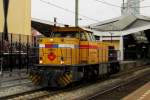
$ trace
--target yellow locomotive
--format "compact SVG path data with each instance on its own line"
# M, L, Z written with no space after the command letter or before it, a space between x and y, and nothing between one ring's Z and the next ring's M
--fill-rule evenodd
M30 77L35 84L40 85L54 87L63 87L69 85L70 83L84 79L88 80L95 79L103 75L109 75L115 73L119 71L119 61L117 61L117 52L114 47L110 42L110 44L96 41L92 32L81 28L79 27L54 27L51 32L50 37L46 37L40 38L38 42L39 46L38 50L39 54L39 63L34 65L30 73Z

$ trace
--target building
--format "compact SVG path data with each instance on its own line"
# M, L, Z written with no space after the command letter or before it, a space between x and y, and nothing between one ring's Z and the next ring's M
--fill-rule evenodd
M5 36L4 38L9 40L10 42L11 40L12 39L14 39L11 41L19 41L19 37L21 37L21 41L23 42L27 42L27 37L30 36L31 36L31 0L0 0L0 32L6 35L3 36ZM12 38L11 37L11 33L12 35L13 38Z
M4 26L4 15L3 6L3 2L4 1L0 0L0 33L3 32Z
M108 20L98 23L87 26L89 29L93 30L95 35L97 39L97 40L112 43L116 46L114 47L120 51L118 58L118 59L123 60L131 58L134 59L140 58L148 55L150 38L149 31L150 33L150 18L145 16L139 15L133 16L135 15L126 15L128 16L123 16L116 18ZM129 56L131 57L126 57ZM143 50L145 51L142 51Z

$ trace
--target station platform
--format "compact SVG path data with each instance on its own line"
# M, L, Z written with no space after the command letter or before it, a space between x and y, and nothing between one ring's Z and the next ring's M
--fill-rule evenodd
M146 84L135 91L122 99L123 100L150 100L150 82L146 83Z
M120 61L120 67L121 71L128 70L136 67L143 66L149 64L149 60L129 60L127 61Z

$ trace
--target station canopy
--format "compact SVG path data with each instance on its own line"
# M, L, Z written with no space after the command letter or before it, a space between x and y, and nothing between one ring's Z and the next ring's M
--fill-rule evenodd
M35 18L32 18L31 24L32 28L36 29L38 31L42 34L46 36L49 36L52 28L54 27L54 22L52 22L48 21ZM62 26L64 25L58 23L55 25Z
M112 36L110 35L117 36L125 36L131 34L133 34L135 38L139 40L140 42L141 40L141 39L145 41L146 41L146 39L144 35L143 36L143 32L145 32L145 31L150 29L150 17L145 16L141 15L135 15L137 16L132 15L128 15L126 16L122 16L112 19L101 22L100 22L86 26L88 28L94 31L95 31L94 34L100 36ZM148 38L150 38L149 36Z

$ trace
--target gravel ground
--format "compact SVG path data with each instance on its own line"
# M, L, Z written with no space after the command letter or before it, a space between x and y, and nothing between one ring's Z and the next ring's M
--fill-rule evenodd
M26 92L36 90L42 88L40 87L35 86L31 83L26 83L28 84L24 84L16 86L3 89L0 89L0 100L1 100L1 98L8 96L17 94Z
M27 75L26 71L22 70L21 71L17 70L14 70L11 74L10 76L10 72L3 72L3 74L4 75L0 76L0 98L7 96L16 94L25 92L41 88L42 87L38 87L32 84L31 80L30 80L26 77L28 77L28 73Z
M0 90L5 88L12 87L19 85L30 83L32 82L30 80L25 78L25 79L14 80L2 82L0 85Z
M13 70L13 72L6 71L5 70L1 76L0 74L0 80L1 78L0 83L1 83L5 81L8 81L15 80L23 78L27 78L28 75L25 70Z
M17 85L31 82L32 81L28 80L28 74L24 73L26 72L22 73L14 72L10 75L10 73L8 72L4 72L2 76L0 76L0 89L4 88L5 87L9 87Z

